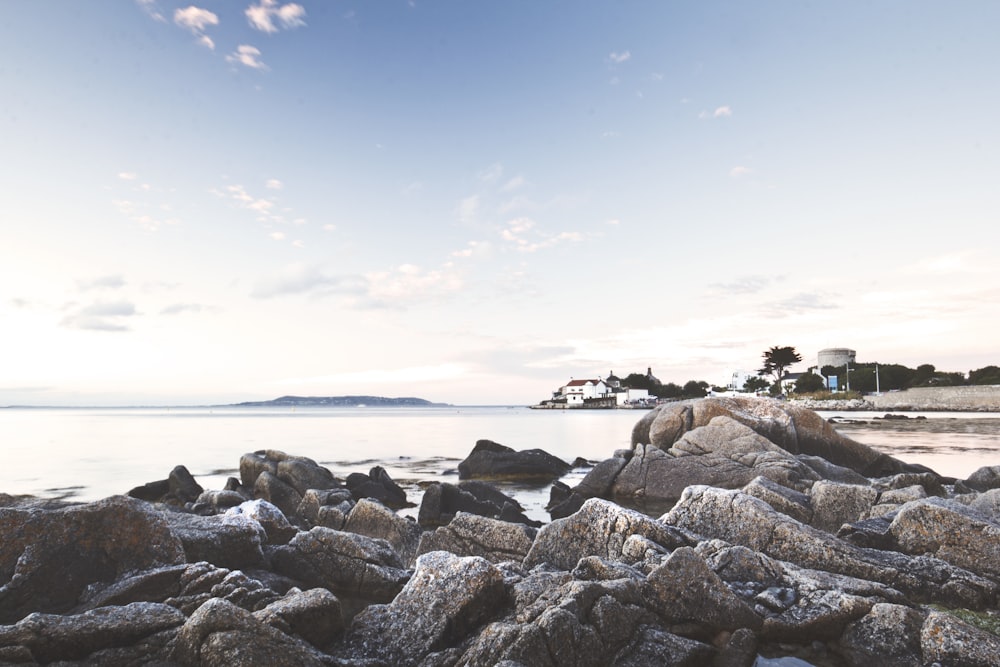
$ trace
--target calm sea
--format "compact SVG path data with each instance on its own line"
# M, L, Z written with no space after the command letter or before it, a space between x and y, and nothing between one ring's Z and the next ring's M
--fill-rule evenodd
M565 460L607 458L616 449L629 447L632 426L646 413L638 410L584 411L537 411L522 407L360 408L169 408L80 409L0 408L0 449L4 455L0 473L0 492L88 500L125 492L135 486L165 477L175 465L185 465L206 489L221 489L228 477L237 475L240 455L260 449L276 449L314 459L341 477L380 465L407 490L412 502L419 503L421 481L458 481L456 467L479 439L490 439L516 449L541 448ZM981 466L1000 464L1000 414L925 413L935 428L879 427L864 424L839 427L846 435L910 462L921 463L947 476L964 477ZM535 519L549 520L543 508L548 498L548 488L509 486L504 489L516 496ZM572 486L585 472L573 471L565 480ZM847 412L844 417L866 420L873 416Z

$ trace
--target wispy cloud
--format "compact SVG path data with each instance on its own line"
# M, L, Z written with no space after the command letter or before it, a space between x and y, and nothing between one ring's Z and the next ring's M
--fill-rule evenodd
M531 253L565 242L578 242L583 240L583 235L578 232L563 231L557 234L547 234L536 229L536 224L532 219L525 217L521 217L508 221L500 233L501 238L513 246L518 252Z
M124 287L126 284L124 277L118 274L113 274L90 279L77 281L77 288L81 291L86 291L98 289L116 289Z
M699 113L699 118L704 119L712 119L727 118L733 116L733 110L728 106L721 106L712 111L703 111Z
M179 8L174 11L174 20L175 24L189 31L198 38L198 42L214 50L214 42L205 33L205 29L219 24L219 19L216 14L208 10L191 5L183 9Z
M261 51L252 45L239 45L234 52L226 56L226 61L233 64L239 64L249 68L263 71L269 69L260 59Z
M741 296L758 293L770 286L776 283L784 280L784 276L748 275L726 283L713 283L709 285L709 288L718 293Z
M251 297L265 299L288 295L309 295L316 296L341 295L360 296L366 294L369 286L367 279L357 275L332 273L323 267L311 264L297 263L287 266L278 273L258 281L251 293Z
M280 28L292 29L306 25L304 18L306 14L304 7L296 3L279 4L276 0L261 0L260 4L250 6L244 11L249 23L254 29L267 33L276 33Z
M621 64L626 62L631 59L631 52L627 50L622 52L614 52L610 53L608 57L609 61L615 64Z
M461 200L457 207L457 213L459 220L463 223L468 224L475 221L480 207L480 197L477 195L472 195Z
M750 168L743 166L736 166L730 169L729 175L734 178L738 178L752 173L752 171Z
M130 330L126 320L138 314L133 303L126 301L116 301L114 302L99 302L78 308L64 318L61 323L63 327L85 330L117 332L122 332Z
M121 214L150 232L157 232L162 226L178 224L178 220L173 217L163 217L160 213L167 209L161 206L158 212L154 215L154 207L145 202L122 199L118 199L111 202Z
M205 312L210 313L218 312L222 309L214 306L208 306L196 303L177 303L165 307L160 311L160 315L169 316L191 313L196 314Z
M165 23L167 19L160 11L156 0L136 0L137 5L148 15L156 21Z
M276 190L281 190L284 186L283 182L278 179L273 178L266 181L265 186L267 189Z

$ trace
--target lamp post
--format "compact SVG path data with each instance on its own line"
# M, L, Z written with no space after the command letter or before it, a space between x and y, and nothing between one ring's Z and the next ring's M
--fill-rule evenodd
M846 386L845 391L849 393L850 391L850 378L849 374L851 369L849 367L849 362L845 364Z
M879 378L878 368L878 364L876 362L875 366L875 370L876 390L876 395L880 395Z

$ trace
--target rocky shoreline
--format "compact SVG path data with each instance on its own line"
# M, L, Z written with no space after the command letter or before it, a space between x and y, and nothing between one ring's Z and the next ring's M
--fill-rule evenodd
M97 502L82 504L0 495L0 664L123 665L525 665L655 665L745 667L792 655L813 665L1000 665L998 606L1000 591L1000 466L984 468L962 481L887 456L842 435L814 412L798 405L755 398L714 398L661 405L637 420L631 446L597 463L562 461L540 450L519 451L481 440L460 467L461 484L431 482L424 489L416 520L399 515L407 496L380 467L340 479L311 460L271 449L242 455L239 475L220 490L205 490L179 465L166 478ZM531 522L517 502L489 483L502 478L552 485L549 523ZM587 476L573 489L555 481L573 466L588 465Z

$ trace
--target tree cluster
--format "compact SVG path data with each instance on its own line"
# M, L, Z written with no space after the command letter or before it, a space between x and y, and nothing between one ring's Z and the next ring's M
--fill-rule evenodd
M663 383L654 377L645 374L633 373L621 380L622 386L634 389L646 389L652 397L672 399L699 398L707 395L710 385L704 381L689 380L682 386L672 382Z

